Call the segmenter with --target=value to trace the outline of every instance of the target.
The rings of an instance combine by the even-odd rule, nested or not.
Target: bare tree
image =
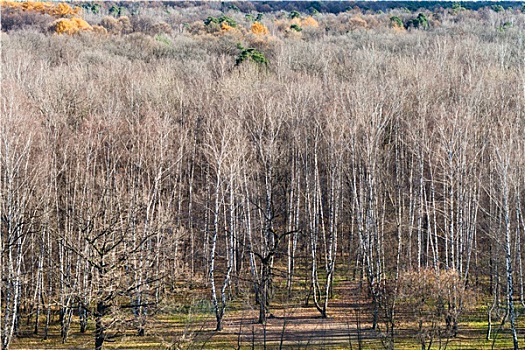
[[[24,117],[28,112],[23,109],[16,95],[17,90],[12,90],[3,95],[1,103],[2,117],[0,124],[0,140],[1,144],[0,153],[0,216],[1,220],[0,233],[2,277],[3,282],[0,297],[0,307],[2,311],[0,322],[2,349],[8,348],[15,333],[19,327],[20,317],[19,311],[22,300],[22,281],[24,270],[24,255],[29,233],[36,230],[39,225],[36,219],[42,214],[42,200],[33,200],[38,193],[37,187],[42,180],[37,160],[39,156],[39,149],[38,128],[33,124],[34,130],[27,133],[26,124],[32,125],[30,117]]]

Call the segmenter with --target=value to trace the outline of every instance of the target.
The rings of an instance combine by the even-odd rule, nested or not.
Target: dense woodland
[[[456,335],[466,309],[479,311],[489,340],[500,330],[516,350],[523,339],[525,302],[523,261],[525,232],[525,15],[521,9],[490,5],[474,10],[450,3],[434,9],[367,11],[354,7],[336,14],[298,8],[261,13],[249,2],[242,8],[220,4],[129,4],[133,9],[105,3],[87,3],[73,11],[58,11],[50,4],[3,5],[1,42],[0,193],[1,342],[4,350],[29,326],[36,336],[45,338],[56,323],[66,344],[71,327],[92,333],[96,350],[120,332],[133,329],[138,337],[148,332],[148,323],[178,301],[182,284],[206,292],[202,297],[211,301],[217,331],[228,317],[229,303],[248,295],[260,323],[266,323],[276,294],[299,298],[318,311],[320,317],[330,317],[333,283],[344,278],[359,282],[370,301],[372,325],[386,350],[395,348],[399,313],[409,310],[416,341],[422,350]],[[76,28],[63,26],[77,16]]]

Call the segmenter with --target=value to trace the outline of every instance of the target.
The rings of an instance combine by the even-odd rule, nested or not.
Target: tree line
[[[305,296],[323,317],[329,317],[331,292],[335,277],[349,276],[362,283],[373,304],[373,327],[384,334],[385,346],[393,349],[396,323],[403,306],[412,305],[422,347],[430,346],[438,329],[444,337],[453,337],[472,294],[488,302],[487,338],[493,337],[492,322],[509,322],[515,350],[518,346],[517,318],[525,306],[523,273],[524,203],[524,45],[517,28],[502,32],[480,22],[475,25],[450,23],[448,30],[353,32],[307,40],[284,38],[266,50],[269,61],[264,65],[248,60],[235,64],[235,38],[198,37],[182,33],[172,35],[174,50],[168,55],[147,55],[164,44],[136,34],[112,39],[89,33],[72,37],[53,36],[27,31],[2,33],[2,87],[0,128],[1,339],[6,350],[24,322],[31,323],[34,333],[48,338],[50,324],[56,315],[64,343],[75,321],[84,333],[90,319],[94,323],[95,349],[125,328],[144,335],[159,303],[172,299],[175,284],[188,279],[208,287],[218,330],[222,329],[230,301],[243,293],[252,293],[261,324],[267,320],[275,293]],[[523,25],[523,14],[518,14],[514,24]],[[432,306],[419,301],[436,297]]]

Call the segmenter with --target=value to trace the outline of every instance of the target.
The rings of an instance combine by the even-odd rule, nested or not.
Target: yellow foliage
[[[27,6],[28,5],[23,5],[24,3],[17,2],[13,1],[0,1],[0,6],[3,8],[23,8],[23,6]]]
[[[310,16],[308,17],[307,17],[301,21],[301,26],[304,27],[312,27],[316,28],[319,27],[319,24],[317,20]]]
[[[82,30],[93,30],[93,28],[84,20],[76,16],[80,13],[80,7],[71,7],[70,5],[63,3],[41,2],[25,1],[27,2],[3,1],[0,0],[0,7],[6,8],[19,9],[20,11],[37,12],[57,17],[73,17],[71,18],[62,18],[52,23],[52,27],[55,32],[59,34],[74,34]]]
[[[71,21],[73,21],[77,27],[78,28],[81,30],[92,30],[92,29],[91,25],[81,18],[76,17],[71,19]]]
[[[70,9],[69,5],[61,3],[57,5],[54,10],[54,14],[58,16],[65,16],[69,14],[70,10]]]
[[[59,17],[72,16],[80,14],[80,8],[78,7],[73,8],[67,4],[61,3],[56,4],[49,2],[35,2],[29,1],[25,2],[5,1],[1,1],[0,4],[1,7],[5,7],[19,9],[25,11],[39,12],[43,14],[46,14]]]
[[[21,6],[24,10],[29,11],[33,11],[40,12],[44,13],[49,10],[50,6],[49,4],[41,2],[26,2],[21,5]]]
[[[221,29],[225,31],[229,31],[234,29],[235,28],[231,26],[225,22],[222,22],[221,25]]]
[[[66,19],[68,18],[59,19],[55,21],[53,25],[54,29],[57,34],[68,34],[70,35],[75,34],[82,30],[91,30],[93,29],[87,22],[82,19],[78,18]]]
[[[319,28],[319,24],[317,20],[311,16],[309,16],[303,19],[298,18],[294,18],[286,22],[285,29],[287,29],[292,25],[297,25],[304,28],[305,27]]]
[[[77,29],[73,22],[68,19],[58,19],[54,24],[54,29],[57,34],[73,34],[79,31]]]
[[[251,27],[251,32],[257,35],[265,35],[269,34],[269,31],[267,27],[262,24],[258,22],[255,22]]]

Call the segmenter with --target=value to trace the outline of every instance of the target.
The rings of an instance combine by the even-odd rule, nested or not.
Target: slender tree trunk
[[[509,189],[507,171],[508,164],[505,164],[502,170],[503,174],[502,173],[503,212],[505,227],[505,260],[507,279],[507,305],[511,328],[514,350],[518,350],[519,348],[516,327],[516,318],[513,299],[514,293],[511,248],[511,232],[510,221],[509,198]]]
[[[215,190],[214,197],[215,202],[214,206],[213,217],[213,230],[211,238],[211,246],[209,258],[209,273],[210,283],[212,295],[212,302],[214,307],[216,319],[216,330],[221,331],[223,326],[222,325],[222,319],[223,315],[221,312],[222,309],[219,307],[216,289],[215,276],[215,264],[216,250],[219,227],[219,197],[220,191],[221,177],[220,170],[218,170]]]

